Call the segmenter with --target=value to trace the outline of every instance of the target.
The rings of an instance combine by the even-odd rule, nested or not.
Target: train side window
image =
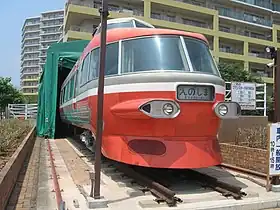
[[[106,56],[105,75],[114,75],[118,74],[118,57],[119,45],[118,43],[115,43],[107,45],[106,52]]]
[[[67,83],[64,88],[64,104],[67,100]]]
[[[80,63],[78,69],[80,77],[80,82],[79,83],[81,87],[83,84],[83,63]]]
[[[81,86],[85,84],[86,83],[87,83],[89,67],[90,63],[90,58],[89,53],[85,58],[83,62],[81,74]]]
[[[69,95],[69,82],[67,82],[66,89],[66,103],[68,101]]]
[[[62,103],[65,103],[65,87],[64,85],[63,90]]]
[[[63,103],[63,99],[64,91],[64,87],[61,92],[60,99],[60,105],[64,104]]]
[[[100,52],[99,48],[95,49],[91,52],[91,62],[89,79],[90,81],[98,77],[99,63],[99,56]]]
[[[69,99],[72,99],[73,98],[74,84],[74,78],[73,75],[70,81],[69,88]]]
[[[88,53],[88,54],[85,59],[85,67],[86,71],[85,76],[85,82],[86,84],[89,80],[90,71],[91,63],[91,53]]]
[[[76,80],[77,76],[77,72],[75,72],[73,78],[73,98],[77,97],[76,96],[76,87],[77,83],[76,85],[77,81],[77,78]]]
[[[67,101],[69,101],[70,97],[70,81],[68,81],[67,86]]]
[[[189,38],[184,38],[184,39],[189,56],[194,70],[195,71],[219,75],[218,71],[214,62],[214,60],[207,45],[204,42],[197,40]]]

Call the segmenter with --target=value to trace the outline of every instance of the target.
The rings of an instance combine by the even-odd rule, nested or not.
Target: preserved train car
[[[107,33],[104,99],[104,112],[102,154],[107,158],[127,164],[157,168],[197,168],[213,166],[221,163],[221,156],[217,136],[221,118],[237,118],[240,113],[240,106],[236,103],[224,101],[225,93],[225,84],[211,55],[207,39],[200,34],[165,29],[129,27],[109,29]],[[97,96],[99,65],[100,34],[96,34],[88,45],[62,85],[59,112],[63,121],[74,126],[84,129],[81,139],[90,149],[94,144],[96,132],[97,106]]]

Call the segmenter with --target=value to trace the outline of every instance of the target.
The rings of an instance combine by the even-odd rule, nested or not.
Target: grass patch
[[[235,144],[241,146],[251,147],[252,148],[267,149],[267,143],[268,139],[267,132],[267,127],[265,126],[254,126],[250,128],[238,128],[235,138]]]
[[[9,120],[4,120],[0,121],[0,170],[4,167],[6,163],[16,150],[30,131],[32,127],[29,121],[18,120],[16,119],[13,119]]]

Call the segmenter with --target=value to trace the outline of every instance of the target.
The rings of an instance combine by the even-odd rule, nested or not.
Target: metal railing
[[[36,119],[37,115],[38,104],[9,104],[7,108],[6,115],[7,118],[12,118],[25,119]]]
[[[272,22],[271,20],[267,20],[263,18],[250,15],[246,14],[245,14],[241,12],[236,11],[231,8],[218,8],[219,14],[219,15],[232,18],[256,24],[267,26],[271,27],[272,26]]]
[[[246,3],[257,6],[262,7],[268,9],[272,9],[272,3],[267,1],[268,0],[235,0],[238,1]]]

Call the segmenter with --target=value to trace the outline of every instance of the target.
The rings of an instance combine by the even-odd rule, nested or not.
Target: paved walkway
[[[20,172],[19,176],[14,189],[12,193],[7,206],[7,210],[23,210],[36,209],[36,203],[38,183],[39,168],[40,154],[40,149],[42,140],[38,138],[37,138],[35,142],[34,147],[31,154],[25,161]]]

